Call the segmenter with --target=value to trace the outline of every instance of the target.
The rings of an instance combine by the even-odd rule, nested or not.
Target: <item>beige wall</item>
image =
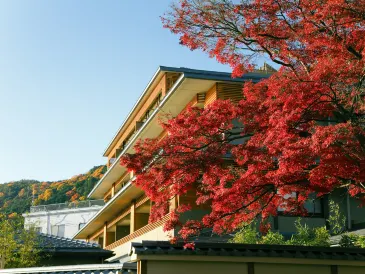
[[[272,274],[276,273],[283,274],[329,274],[331,273],[330,266],[322,265],[315,265],[287,264],[272,264],[256,263],[254,264],[255,274],[268,274],[272,273]]]
[[[147,261],[147,274],[168,274],[172,273],[177,274],[203,274],[207,273],[212,274],[234,274],[232,273],[249,274],[248,271],[247,263],[229,262],[209,262],[175,261]],[[254,273],[259,274],[330,274],[330,266],[322,265],[312,265],[290,264],[276,264],[254,263]],[[342,274],[363,273],[360,269],[356,270],[353,271],[361,271],[359,272],[338,272]],[[361,270],[365,272],[365,267]]]
[[[244,263],[217,262],[190,262],[168,261],[147,261],[147,274],[193,274],[197,273],[202,274],[231,274],[235,273],[244,274],[248,274],[247,269],[247,265]],[[274,274],[273,272],[270,273]]]
[[[338,266],[338,274],[358,274],[365,273],[365,267],[357,266]]]
[[[129,253],[131,246],[131,242],[142,242],[143,240],[160,241],[167,241],[170,239],[168,233],[170,233],[172,237],[173,235],[173,231],[168,232],[164,232],[163,230],[163,226],[160,226],[138,237],[134,238],[130,241],[127,242],[113,249],[115,256],[111,258],[108,259],[108,261],[112,261],[113,259],[121,256],[125,256]]]

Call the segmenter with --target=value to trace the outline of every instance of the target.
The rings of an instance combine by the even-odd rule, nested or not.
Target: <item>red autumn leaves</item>
[[[181,43],[193,50],[201,49],[220,62],[232,66],[233,76],[239,76],[252,69],[257,57],[264,56],[282,67],[273,76],[256,84],[246,83],[243,90],[244,98],[238,104],[219,100],[203,109],[191,108],[161,125],[169,134],[162,140],[142,140],[136,146],[136,154],[124,156],[121,163],[136,172],[136,182],[156,204],[152,218],[159,218],[165,214],[170,199],[177,195],[183,195],[193,188],[196,193],[195,204],[203,205],[211,210],[199,221],[193,221],[180,224],[177,215],[190,208],[180,208],[165,228],[181,226],[181,237],[186,238],[209,226],[219,233],[235,230],[243,222],[249,222],[260,215],[264,220],[269,216],[276,215],[278,206],[285,203],[286,213],[305,214],[304,204],[309,194],[316,192],[319,197],[338,188],[347,188],[350,194],[361,199],[365,190],[365,110],[363,82],[365,78],[364,54],[365,38],[365,1],[241,1],[239,5],[228,1],[197,1],[183,0],[173,6],[163,19],[164,25],[181,38]],[[286,199],[291,192],[296,192],[295,198]]]

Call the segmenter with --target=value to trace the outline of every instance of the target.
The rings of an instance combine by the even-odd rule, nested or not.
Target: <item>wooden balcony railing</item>
[[[125,237],[124,237],[109,245],[104,248],[107,250],[111,250],[117,247],[134,239],[151,231],[163,225],[170,217],[170,213],[166,215],[158,221],[153,223],[150,223],[143,227],[139,229]],[[155,239],[150,239],[153,240]]]

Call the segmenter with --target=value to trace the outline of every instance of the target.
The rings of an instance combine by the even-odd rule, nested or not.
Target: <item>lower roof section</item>
[[[93,274],[103,274],[101,273],[116,274],[127,273],[131,270],[135,272],[137,268],[136,263],[127,263],[121,264],[117,263],[115,264],[96,264],[74,265],[57,266],[45,267],[40,267],[20,268],[8,269],[0,270],[0,273],[8,273],[6,274],[16,273],[21,274],[38,273],[67,274],[78,274],[82,273]]]
[[[113,252],[101,248],[98,244],[92,243],[88,243],[84,241],[75,240],[68,238],[55,236],[42,233],[38,233],[37,240],[38,246],[42,252],[47,253],[73,253],[78,254],[82,253],[87,254],[95,254],[100,257],[107,258],[112,256]]]

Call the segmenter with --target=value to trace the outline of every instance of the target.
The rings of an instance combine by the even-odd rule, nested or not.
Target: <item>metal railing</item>
[[[69,209],[84,208],[98,206],[102,206],[105,204],[104,200],[89,200],[85,201],[79,201],[62,203],[56,204],[52,204],[35,206],[31,206],[30,209],[30,213],[40,212],[49,211],[62,210]]]

